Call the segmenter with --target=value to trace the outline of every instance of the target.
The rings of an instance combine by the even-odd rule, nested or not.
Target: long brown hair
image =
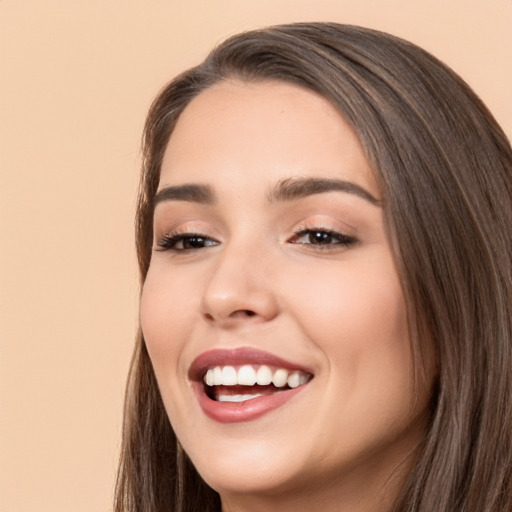
[[[433,342],[437,354],[438,376],[428,432],[406,483],[395,503],[396,512],[500,512],[512,510],[512,150],[506,137],[482,102],[456,74],[425,51],[401,39],[377,31],[329,23],[307,23],[272,27],[240,34],[219,45],[200,65],[179,76],[161,91],[149,111],[143,139],[143,167],[136,223],[138,259],[143,283],[151,259],[153,200],[158,184],[162,156],[178,117],[191,99],[213,84],[231,77],[247,81],[282,80],[313,90],[328,99],[354,128],[374,169],[383,193],[386,222],[407,303],[412,342],[420,379],[422,346]],[[220,511],[220,497],[202,481],[177,441],[164,409],[142,334],[138,336],[127,386],[123,438],[116,494],[115,512]]]

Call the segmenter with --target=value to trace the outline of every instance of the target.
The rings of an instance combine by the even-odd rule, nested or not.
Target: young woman
[[[512,510],[512,153],[510,144],[486,108],[461,79],[425,51],[393,36],[357,27],[314,23],[272,27],[235,36],[217,47],[203,63],[179,76],[160,93],[149,112],[144,139],[142,180],[137,217],[137,243],[142,283],[141,333],[136,346],[127,391],[123,441],[116,500],[116,512],[323,510],[353,512],[500,512]]]

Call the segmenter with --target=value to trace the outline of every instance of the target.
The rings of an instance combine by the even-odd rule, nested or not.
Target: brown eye
[[[175,251],[197,250],[212,246],[218,245],[219,242],[213,239],[200,234],[186,233],[178,234],[164,236],[158,243],[159,250],[166,251],[166,250]]]
[[[333,237],[330,233],[318,231],[316,232],[311,232],[307,235],[308,237],[309,243],[314,244],[331,244],[333,241]]]
[[[207,244],[207,239],[203,237],[192,236],[190,237],[183,237],[181,241],[182,248],[185,249],[197,249],[205,247]]]
[[[336,246],[350,246],[357,242],[355,238],[329,230],[321,229],[308,229],[299,231],[290,241],[290,243],[308,245],[312,245],[329,247]]]

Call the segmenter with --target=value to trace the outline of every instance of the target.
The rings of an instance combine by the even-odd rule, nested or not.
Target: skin
[[[387,511],[412,463],[415,448],[422,441],[431,381],[415,386],[405,304],[385,227],[382,208],[359,195],[339,190],[313,194],[291,200],[268,201],[268,192],[280,182],[305,178],[341,179],[359,186],[379,202],[381,194],[357,137],[336,110],[322,97],[296,86],[278,82],[245,83],[232,80],[215,85],[195,98],[183,112],[171,137],[163,161],[159,188],[187,184],[210,185],[215,194],[215,204],[170,200],[159,201],[154,214],[154,251],[141,299],[142,328],[168,415],[180,441],[204,480],[220,493],[224,511],[288,510]],[[311,369],[315,376],[293,400],[253,421],[224,424],[207,418],[199,406],[187,374],[193,360],[208,349],[257,348]],[[180,242],[169,250],[159,250],[162,238],[173,233],[201,233],[212,245],[184,251]],[[356,239],[350,246],[335,237],[315,245],[305,228],[314,232],[333,231]]]

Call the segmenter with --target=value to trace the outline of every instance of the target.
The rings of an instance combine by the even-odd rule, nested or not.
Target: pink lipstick
[[[200,405],[204,413],[213,420],[224,423],[251,421],[281,406],[299,394],[313,377],[312,371],[308,368],[277,357],[269,353],[254,349],[243,348],[234,350],[213,350],[204,353],[194,360],[189,371],[189,376]]]

